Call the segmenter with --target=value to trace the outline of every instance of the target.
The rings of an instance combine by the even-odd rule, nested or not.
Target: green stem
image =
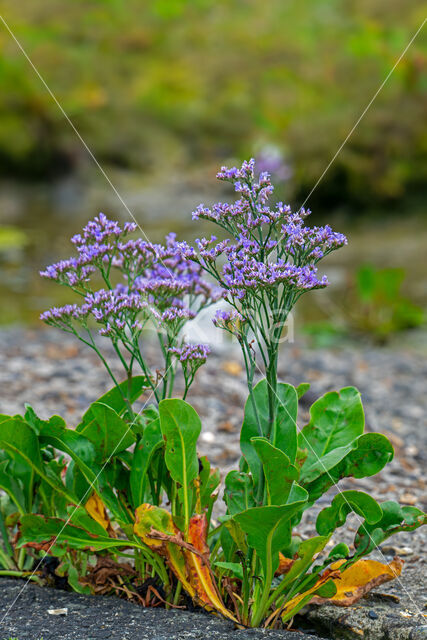
[[[268,610],[267,606],[269,598],[273,576],[272,559],[271,553],[267,553],[267,564],[265,574],[265,578],[263,582],[262,589],[262,594],[261,598],[252,618],[251,623],[251,627],[258,627],[265,616],[267,610]],[[271,537],[274,534],[270,534]]]
[[[26,554],[26,550],[25,547],[22,547],[19,552],[17,565],[20,571],[21,570],[22,571],[24,566]]]
[[[3,539],[6,551],[6,554],[11,557],[13,556],[13,550],[9,540],[6,527],[4,521],[3,515],[1,509],[0,512],[0,533]],[[0,553],[2,550],[0,546],[0,548]]]
[[[28,580],[32,580],[36,582],[39,582],[39,576],[32,574],[32,572],[22,571],[4,571],[0,570],[0,576],[22,577],[24,577],[28,579]]]
[[[15,566],[15,565],[12,559],[5,553],[1,547],[0,548],[0,566],[2,565],[8,570],[14,570]],[[1,570],[0,572],[0,576],[2,574]]]
[[[173,605],[175,606],[178,604],[181,593],[182,587],[182,583],[179,581],[178,581],[173,601]]]

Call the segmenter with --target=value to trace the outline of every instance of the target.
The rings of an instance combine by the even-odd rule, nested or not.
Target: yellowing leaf
[[[288,573],[295,561],[296,560],[287,558],[280,552],[279,553],[279,564],[278,568],[275,573],[276,576],[279,576]]]
[[[236,622],[235,618],[227,609],[222,601],[215,582],[213,578],[209,560],[209,548],[206,542],[207,538],[207,523],[206,514],[192,516],[190,523],[188,537],[188,542],[193,547],[194,551],[190,548],[184,552],[189,573],[190,582],[194,588],[199,600],[206,606],[211,607],[222,614],[226,617]]]
[[[400,558],[396,557],[390,564],[386,565],[374,560],[360,560],[350,567],[344,570],[338,577],[333,580],[338,592],[332,598],[322,598],[318,596],[314,597],[311,602],[315,604],[321,604],[325,603],[334,604],[340,606],[349,606],[355,603],[373,588],[387,582],[392,580],[400,575],[404,563]],[[331,566],[331,570],[339,569],[344,561],[340,561]]]
[[[191,597],[195,597],[195,590],[188,580],[185,559],[181,549],[171,541],[177,540],[180,532],[174,524],[170,513],[162,508],[145,503],[136,509],[136,519],[134,527],[134,531],[151,550],[154,551],[166,559],[168,565],[178,579]]]
[[[149,548],[165,558],[167,563],[187,592],[196,602],[208,610],[217,611],[237,623],[237,621],[224,605],[222,601],[213,578],[209,562],[209,549],[206,542],[207,536],[207,523],[205,515],[196,515],[190,519],[187,539],[184,539],[183,534],[174,524],[171,514],[164,509],[148,504],[142,504],[136,511],[136,521],[134,527],[135,532]]]
[[[106,509],[102,501],[97,494],[93,492],[84,506],[89,515],[99,524],[107,531],[111,531],[111,524],[107,514]]]

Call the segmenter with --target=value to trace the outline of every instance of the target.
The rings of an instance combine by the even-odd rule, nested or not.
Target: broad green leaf
[[[66,424],[62,417],[55,415],[48,419],[50,420],[43,420],[38,417],[34,409],[29,404],[25,404],[26,411],[24,415],[24,420],[34,431],[38,436],[42,426],[52,426],[65,427]]]
[[[257,486],[261,471],[261,463],[251,441],[255,437],[265,437],[276,447],[285,453],[294,464],[297,450],[297,430],[296,425],[298,406],[298,398],[296,389],[291,385],[283,383],[277,384],[277,413],[275,423],[272,427],[269,423],[268,390],[267,380],[263,379],[255,387],[253,391],[260,427],[257,422],[256,415],[251,397],[246,400],[244,420],[241,431],[240,444],[243,455],[252,473],[255,487]]]
[[[228,512],[231,515],[244,511],[256,505],[253,486],[252,478],[249,474],[235,470],[231,470],[227,475],[225,481],[224,500],[227,504]]]
[[[328,560],[335,561],[347,558],[350,552],[349,547],[344,543],[338,543],[338,544],[334,546],[328,555]]]
[[[353,387],[347,387],[338,392],[329,392],[317,400],[310,408],[310,421],[300,432],[298,436],[298,444],[300,449],[306,449],[307,457],[303,467],[302,473],[305,477],[308,472],[318,461],[336,450],[347,446],[364,432],[364,414],[359,391]]]
[[[52,487],[64,495],[68,500],[72,502],[76,501],[75,496],[69,493],[64,485],[53,473],[49,473],[42,461],[38,440],[34,431],[19,417],[12,418],[9,416],[4,416],[0,415],[0,447],[6,450],[14,460],[22,461],[27,465]],[[32,483],[24,489],[27,494],[27,499],[31,501],[32,493]]]
[[[326,536],[332,534],[334,530],[344,524],[349,513],[354,512],[365,519],[368,524],[375,524],[382,518],[382,510],[378,503],[370,495],[363,492],[349,490],[340,493],[334,497],[330,506],[322,510],[319,514],[316,521],[316,529],[319,534]]]
[[[143,434],[146,427],[154,420],[159,419],[159,412],[157,406],[150,404],[140,413],[135,416],[132,422],[132,430],[136,436]]]
[[[223,562],[219,561],[213,563],[216,567],[230,571],[233,576],[243,581],[243,569],[242,565],[238,563],[228,562]]]
[[[309,496],[304,489],[298,487],[299,500],[280,506],[264,506],[251,508],[245,511],[232,516],[247,536],[249,546],[255,549],[263,567],[265,577],[267,582],[271,579],[279,564],[279,551],[290,543],[291,536],[290,519],[303,508]]]
[[[202,511],[209,508],[214,503],[218,496],[214,493],[220,484],[221,478],[219,469],[212,469],[209,461],[207,457],[203,456],[199,460],[201,466],[201,470],[199,473],[199,480],[200,484],[199,488],[200,496],[200,507]]]
[[[382,515],[381,519],[374,523],[363,523],[357,531],[355,538],[356,558],[368,553],[393,534],[403,531],[412,531],[423,525],[427,524],[427,514],[415,507],[411,506],[402,506],[393,501],[387,501],[380,504]]]
[[[79,489],[79,500],[88,499],[93,488],[102,498],[107,507],[119,521],[131,522],[130,516],[116,496],[108,480],[108,476],[104,469],[96,462],[96,449],[93,443],[82,434],[70,429],[54,427],[47,429],[43,426],[39,437],[41,442],[50,444],[71,457],[78,470],[71,467],[67,472],[67,488],[75,484]],[[71,478],[76,473],[76,479]],[[79,502],[75,498],[73,502]],[[80,477],[80,473],[84,478]],[[86,487],[85,481],[88,483]]]
[[[394,453],[393,448],[389,441],[384,435],[376,433],[368,433],[362,435],[349,445],[338,449],[325,456],[312,466],[308,473],[304,476],[304,467],[299,481],[307,490],[309,494],[309,503],[313,503],[332,486],[342,478],[352,476],[356,478],[361,478],[374,475],[380,471],[393,457]]]
[[[198,474],[199,468],[196,446],[201,430],[201,421],[195,410],[187,403],[178,399],[167,399],[161,401],[159,405],[160,423],[162,433],[166,443],[165,454],[166,465],[173,480],[181,485],[180,490],[184,507],[185,526],[186,530],[189,524],[190,510],[192,499],[192,485]]]
[[[106,533],[106,529],[102,525],[89,515],[88,511],[83,507],[69,507],[68,509],[69,523],[85,530],[87,533],[103,537],[105,537]]]
[[[135,437],[130,426],[120,417],[116,411],[105,404],[98,401],[92,404],[88,412],[85,414],[86,420],[76,431],[84,436],[94,444],[98,453],[100,453],[100,458],[104,460],[130,447],[135,441]]]
[[[141,395],[143,391],[149,387],[145,376],[134,376],[131,381],[130,388],[127,380],[114,387],[99,398],[98,398],[97,402],[108,406],[120,415],[127,409],[123,396],[128,397],[130,402],[133,403]],[[76,428],[77,431],[81,431],[85,423],[89,422],[92,419],[91,412],[92,405],[83,416],[81,423]]]
[[[69,584],[74,591],[86,595],[91,595],[91,588],[87,585],[82,585],[79,580],[79,573],[77,569],[70,561],[66,563],[61,563],[62,571],[64,572],[62,575],[66,575]],[[60,567],[58,567],[56,571],[57,575],[61,575],[59,572]]]
[[[25,513],[25,499],[24,494],[19,484],[13,476],[8,470],[9,462],[8,460],[3,460],[0,464],[0,487],[10,498],[16,506],[21,515]]]
[[[236,546],[238,550],[242,552],[246,555],[248,549],[246,541],[246,537],[244,532],[238,523],[232,516],[226,516],[221,519],[224,523],[224,529],[229,533]]]
[[[69,548],[84,550],[93,549],[98,551],[124,547],[138,547],[140,546],[126,539],[110,538],[103,532],[104,535],[96,535],[88,532],[80,527],[74,525],[68,524],[64,520],[57,518],[47,518],[43,516],[31,514],[21,517],[20,526],[21,535],[17,544],[18,548],[25,546],[32,546],[36,547],[41,544],[46,551],[51,545],[64,544]]]
[[[145,428],[143,434],[135,446],[130,474],[130,486],[132,502],[135,509],[145,501],[145,495],[148,484],[148,473],[153,456],[156,451],[163,446],[163,442],[162,433],[160,427],[160,419],[157,415],[156,418],[149,422]]]
[[[93,443],[89,439],[73,430],[60,427],[47,428],[42,424],[39,437],[41,445],[49,444],[61,451],[69,455],[76,463],[89,481],[95,480],[96,475],[95,472],[96,449]]]
[[[295,466],[290,463],[290,459],[284,452],[270,444],[266,438],[255,437],[251,441],[254,448],[262,463],[266,480],[268,500],[268,504],[279,505],[286,504],[293,482],[298,480],[299,476],[299,471]]]
[[[310,383],[300,383],[296,388],[298,399],[298,400],[301,399],[310,388]]]

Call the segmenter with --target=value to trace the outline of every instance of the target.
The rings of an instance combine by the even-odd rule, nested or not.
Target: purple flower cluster
[[[134,232],[137,226],[133,223],[126,223],[122,229],[117,222],[111,221],[101,212],[94,220],[89,222],[83,230],[83,234],[75,235],[71,240],[78,252],[78,256],[48,266],[44,271],[40,272],[41,276],[58,282],[84,292],[89,291],[88,283],[92,274],[98,269],[102,271],[117,258],[118,247],[127,234]]]
[[[230,312],[219,311],[213,320],[214,325],[236,335],[246,351],[247,357],[252,358],[251,346],[247,340],[249,331],[254,333],[259,344],[261,340],[271,354],[276,348],[278,335],[292,307],[304,292],[328,286],[327,276],[318,275],[317,262],[331,252],[347,244],[345,235],[333,231],[329,225],[312,227],[306,225],[305,220],[311,212],[303,208],[293,213],[291,207],[279,201],[270,207],[269,200],[273,192],[270,176],[265,170],[257,177],[255,173],[255,163],[253,159],[243,163],[241,167],[222,167],[216,178],[233,184],[238,199],[230,204],[222,202],[207,207],[202,204],[193,213],[193,219],[209,219],[226,232],[229,237],[217,240],[216,236],[196,240],[198,257],[188,256],[194,259],[217,281],[224,291],[223,297],[234,309]]]
[[[283,239],[282,239],[286,252],[297,260],[304,256],[317,262],[319,260],[330,252],[347,244],[347,239],[342,233],[334,232],[329,225],[322,227],[306,227],[301,219],[297,216],[297,221],[289,221],[282,226]]]
[[[203,344],[185,344],[180,347],[174,347],[169,349],[169,353],[179,361],[181,365],[184,377],[186,388],[186,394],[191,384],[198,369],[205,363],[207,358],[210,353],[210,346]]]
[[[99,331],[102,335],[111,337],[126,329],[139,332],[148,314],[158,327],[176,334],[187,320],[193,318],[200,309],[213,303],[222,295],[222,291],[203,278],[203,266],[188,258],[195,256],[194,250],[185,243],[178,242],[174,233],[167,235],[165,245],[150,243],[139,238],[131,239],[125,237],[136,230],[135,223],[125,223],[123,227],[101,214],[86,225],[82,233],[73,237],[72,242],[78,251],[78,256],[63,260],[46,268],[41,275],[70,287],[84,298],[81,308],[74,305],[72,314],[68,307],[62,310],[61,320],[57,316],[59,311],[55,310],[42,314],[41,319],[50,323],[54,321],[70,324],[73,319],[78,322],[91,316],[103,326]],[[90,286],[90,277],[97,271],[108,287],[94,293]]]
[[[235,309],[225,311],[223,310],[218,310],[215,315],[212,321],[215,327],[226,330],[233,335],[239,335],[246,322],[244,316]]]
[[[73,320],[80,320],[86,317],[86,310],[75,304],[69,304],[62,307],[54,307],[42,313],[40,318],[49,325],[61,327],[70,327]]]
[[[197,240],[198,253],[197,260],[208,272],[217,277],[227,296],[239,300],[259,294],[263,290],[271,290],[283,287],[297,294],[309,290],[327,286],[328,282],[326,276],[318,277],[316,263],[330,252],[346,244],[347,240],[343,234],[334,232],[329,225],[313,228],[306,226],[304,221],[310,212],[302,208],[299,212],[293,213],[288,205],[278,202],[272,210],[267,204],[273,189],[268,173],[264,172],[256,180],[254,159],[243,163],[241,168],[234,167],[230,169],[223,167],[217,175],[218,179],[231,182],[241,197],[233,204],[220,203],[208,208],[201,204],[192,217],[209,219],[230,233],[234,240],[228,239],[217,241],[216,236]],[[215,263],[221,255],[226,258],[221,268]]]
[[[169,351],[172,354],[182,363],[187,363],[196,361],[200,365],[207,361],[206,360],[211,351],[209,346],[205,344],[186,344],[181,347],[170,348]]]
[[[316,275],[316,268],[312,266],[305,266],[299,267],[281,260],[275,263],[265,263],[252,257],[240,259],[233,259],[224,266],[223,275],[224,281],[230,294],[242,300],[249,292],[275,288],[279,285],[283,285],[295,291],[301,291],[325,287],[328,283],[326,276],[318,279]]]
[[[83,228],[83,234],[78,234],[72,237],[71,241],[79,250],[94,244],[98,245],[103,244],[106,240],[117,239],[121,238],[128,234],[133,232],[137,229],[137,225],[132,222],[126,222],[122,230],[118,222],[109,220],[102,212]]]
[[[79,258],[71,258],[67,260],[63,260],[53,265],[48,266],[44,271],[40,272],[41,276],[73,287],[82,286],[89,281],[91,274],[95,272],[95,267],[87,262],[85,257],[79,255]]]

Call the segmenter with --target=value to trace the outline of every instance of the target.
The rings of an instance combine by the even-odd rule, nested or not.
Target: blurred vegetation
[[[9,253],[16,250],[22,249],[26,245],[28,241],[27,234],[23,231],[17,228],[10,226],[0,226],[0,259],[3,252],[5,253]]]
[[[126,0],[43,0],[3,0],[1,13],[100,162],[143,171],[166,170],[220,162],[232,157],[251,155],[271,143],[277,145],[292,168],[288,194],[304,199],[423,20],[423,6],[418,0],[292,0],[270,0],[266,4],[253,0]],[[423,123],[423,96],[427,81],[421,70],[426,59],[425,34],[420,34],[309,203],[324,208],[350,202],[359,206],[399,202],[409,195],[416,197],[426,176],[427,135]],[[78,167],[86,151],[6,30],[0,25],[0,170],[1,174],[43,180]]]
[[[324,346],[336,343],[354,336],[365,336],[379,344],[385,344],[396,334],[425,325],[427,317],[424,309],[402,294],[402,286],[407,274],[403,268],[387,268],[377,269],[371,265],[366,264],[359,268],[353,281],[336,305],[334,316],[331,320],[307,324],[304,329],[305,333],[309,335],[317,346]]]

